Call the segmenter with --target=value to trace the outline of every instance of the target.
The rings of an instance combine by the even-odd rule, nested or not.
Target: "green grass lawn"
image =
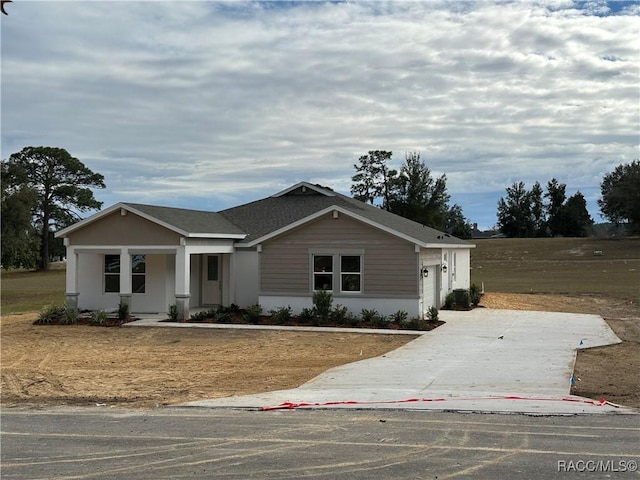
[[[484,239],[475,241],[476,248],[471,250],[471,282],[480,285],[483,281],[486,292],[585,294],[599,294],[623,300],[640,301],[640,238],[544,238],[540,239]],[[601,251],[602,255],[594,255],[594,251]]]
[[[1,283],[0,311],[3,315],[33,311],[40,311],[44,306],[52,304],[63,305],[65,298],[65,269],[60,269],[45,271],[28,271],[2,272],[0,277]]]

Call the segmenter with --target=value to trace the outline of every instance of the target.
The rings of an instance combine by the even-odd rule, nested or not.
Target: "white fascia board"
[[[453,249],[469,249],[474,248],[477,246],[474,244],[441,244],[429,243],[428,245],[427,243],[425,248]]]
[[[300,182],[282,191],[272,195],[271,197],[280,197],[285,195],[301,187],[305,187],[312,190],[316,192],[330,197],[335,196],[335,193],[329,190],[323,188],[316,185],[311,184],[307,182]]]
[[[145,253],[150,254],[176,254],[177,246],[161,245],[72,245],[74,253],[81,254],[85,253],[94,254],[119,254],[123,251],[127,251],[131,254],[141,254]]]
[[[123,208],[129,210],[123,203],[118,203],[113,205],[74,224],[70,226],[55,232],[54,236],[57,238],[66,236],[70,233],[98,220],[103,217],[108,215],[119,209]]]
[[[221,239],[225,239],[242,240],[248,236],[245,234],[230,234],[208,233],[191,233],[184,236],[191,238],[202,238]]]

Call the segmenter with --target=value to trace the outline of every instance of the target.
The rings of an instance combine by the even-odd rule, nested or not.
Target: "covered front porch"
[[[225,244],[219,240],[204,241],[209,245],[188,245],[186,240],[177,246],[122,246],[116,247],[67,245],[66,304],[70,309],[109,310],[117,309],[120,304],[127,304],[131,313],[166,314],[170,305],[176,305],[180,319],[187,319],[191,308],[208,308],[212,306],[231,303],[235,297],[234,286],[234,249],[232,243]]]

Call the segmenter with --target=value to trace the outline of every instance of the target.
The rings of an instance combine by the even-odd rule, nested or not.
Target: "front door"
[[[221,305],[221,257],[218,255],[203,255],[203,261],[202,304],[205,305]]]

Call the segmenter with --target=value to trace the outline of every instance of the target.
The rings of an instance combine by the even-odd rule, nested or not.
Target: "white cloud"
[[[66,148],[91,168],[105,174],[108,190],[98,195],[108,203],[124,200],[221,208],[265,195],[300,179],[322,182],[346,193],[357,157],[371,149],[392,149],[398,165],[407,150],[419,150],[434,173],[446,172],[453,202],[458,194],[501,195],[510,182],[523,180],[530,184],[555,177],[572,188],[597,188],[604,173],[638,156],[638,11],[601,2],[574,4],[570,2],[374,2],[281,4],[201,2],[25,2],[11,4],[2,29],[2,159],[27,145],[51,145]],[[480,212],[469,204],[482,225],[494,223],[495,201]]]

